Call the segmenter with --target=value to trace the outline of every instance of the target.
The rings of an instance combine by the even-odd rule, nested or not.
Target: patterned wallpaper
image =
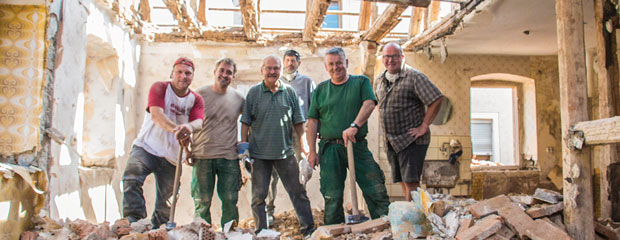
[[[0,154],[7,155],[33,149],[39,143],[39,127],[41,108],[41,91],[43,80],[43,74],[45,11],[45,6],[9,5],[0,5]]]

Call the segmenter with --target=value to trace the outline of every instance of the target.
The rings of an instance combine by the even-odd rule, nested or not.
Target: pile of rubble
[[[300,231],[300,225],[298,220],[297,215],[294,210],[289,210],[284,212],[274,214],[274,221],[272,225],[271,224],[271,229],[280,233],[280,239],[303,240],[304,238]],[[316,226],[319,226],[323,225],[323,218],[324,214],[323,210],[315,209],[312,209],[313,220]],[[240,228],[249,229],[254,229],[254,222],[252,218],[248,218],[240,221],[238,225]]]

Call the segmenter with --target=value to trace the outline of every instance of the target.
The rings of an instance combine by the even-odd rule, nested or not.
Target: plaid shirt
[[[429,105],[439,98],[443,96],[437,87],[422,73],[405,64],[399,74],[398,79],[394,83],[390,83],[385,76],[385,72],[377,77],[379,84],[376,90],[376,94],[378,101],[381,125],[382,125],[387,139],[386,144],[389,142],[396,152],[400,152],[413,142],[417,144],[430,144],[430,130],[424,135],[416,139],[407,133],[408,129],[420,126],[423,122],[426,113],[425,106]]]

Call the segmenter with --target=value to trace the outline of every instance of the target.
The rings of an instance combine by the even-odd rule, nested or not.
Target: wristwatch
[[[359,129],[361,127],[359,125],[354,122],[350,124],[350,127]]]

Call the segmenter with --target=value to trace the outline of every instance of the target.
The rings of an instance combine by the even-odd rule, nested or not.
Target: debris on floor
[[[317,228],[310,239],[323,240],[337,239],[347,240],[378,240],[422,238],[431,239],[455,239],[459,240],[482,239],[572,239],[567,233],[563,221],[563,208],[562,195],[557,192],[539,188],[534,195],[502,195],[480,201],[472,199],[455,198],[451,195],[439,194],[429,194],[423,190],[412,192],[412,202],[397,201],[390,204],[388,216],[356,224],[323,225],[323,210],[312,209],[313,217]],[[145,219],[132,223],[125,219],[116,220],[111,227],[108,222],[93,224],[83,220],[65,220],[55,221],[37,216],[33,217],[34,229],[21,233],[21,239],[30,240],[82,239],[171,240],[191,239],[210,240],[228,239],[235,240],[263,240],[286,239],[301,240],[305,238],[299,231],[300,226],[294,209],[274,215],[273,227],[256,235],[254,231],[254,223],[251,218],[242,220],[235,226],[226,227],[224,232],[216,230],[199,217],[189,224],[179,226],[169,231],[162,229],[153,229],[150,221]],[[600,220],[594,224],[599,239],[620,239],[620,224],[609,220]]]

